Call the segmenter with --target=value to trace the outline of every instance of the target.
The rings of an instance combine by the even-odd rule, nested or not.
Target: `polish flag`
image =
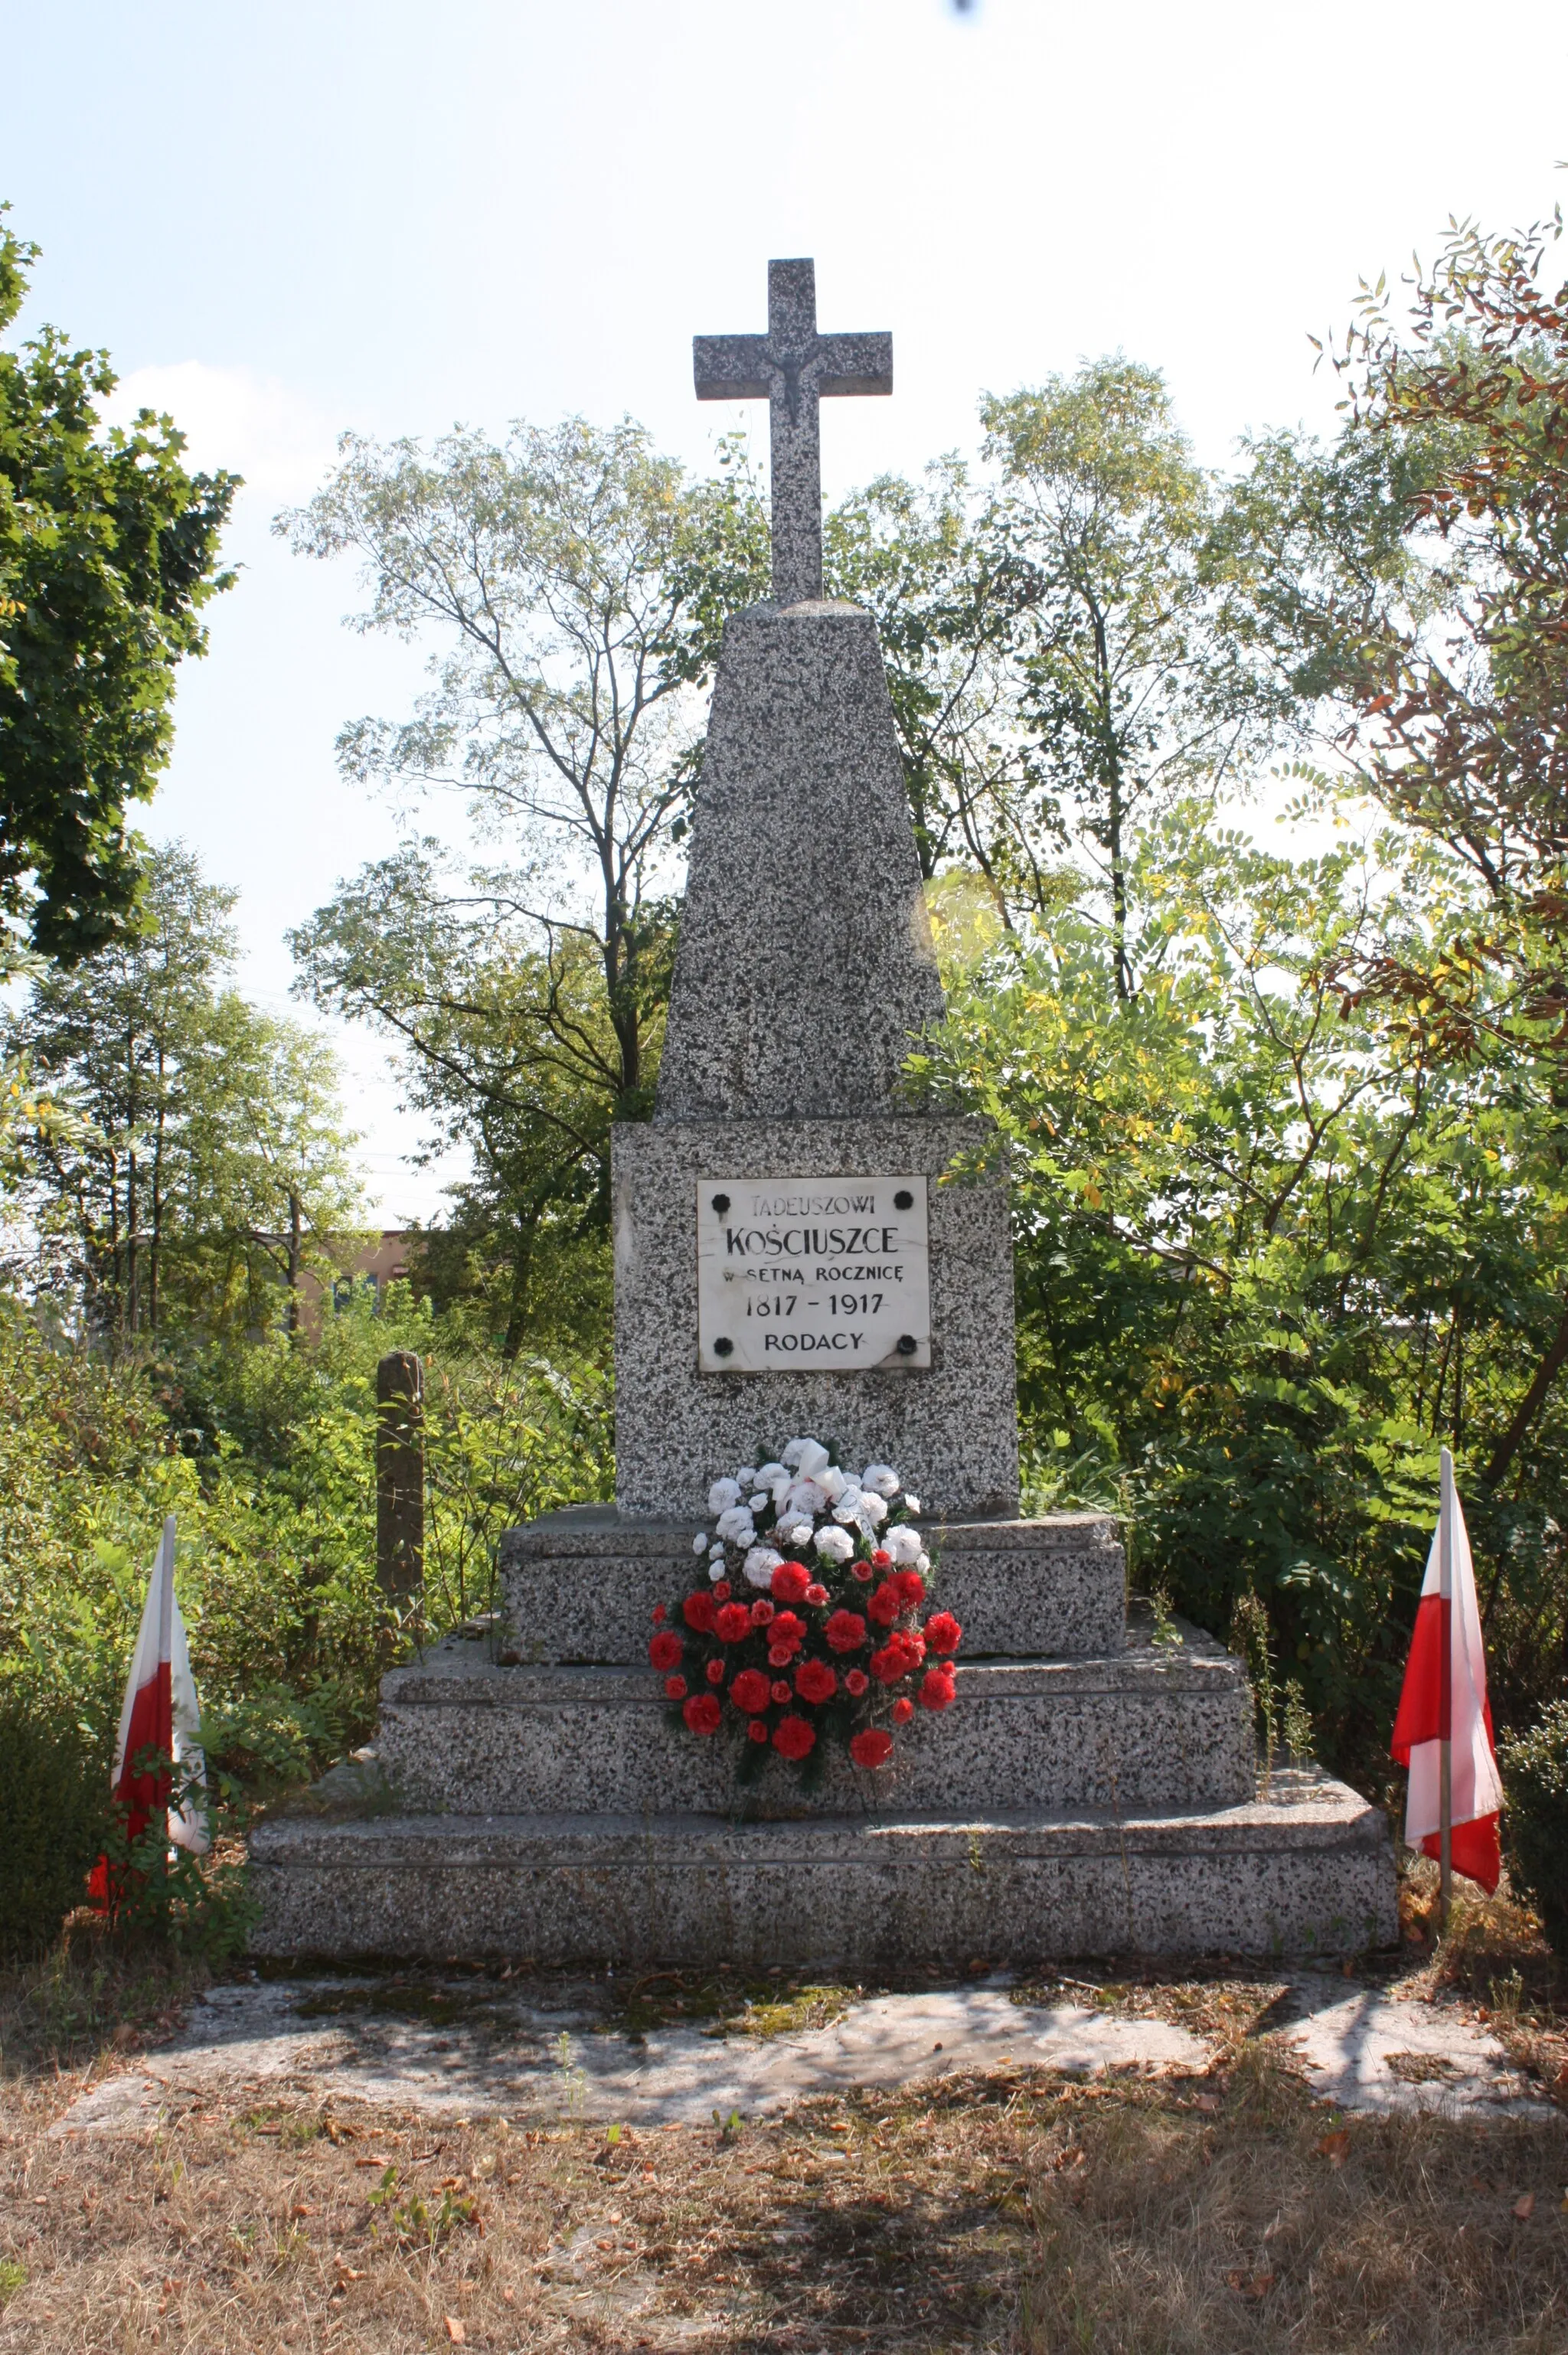
[[[1480,1621],[1469,1541],[1454,1484],[1451,1455],[1441,1453],[1441,1507],[1424,1577],[1391,1748],[1395,1762],[1409,1768],[1405,1839],[1435,1859],[1441,1851],[1441,1774],[1444,1742],[1449,1743],[1452,1868],[1493,1892],[1499,1878],[1499,1813],[1503,1794],[1496,1763]]]
[[[123,1809],[129,1839],[139,1838],[160,1808],[166,1811],[168,1839],[194,1853],[204,1853],[209,1845],[204,1817],[190,1785],[193,1778],[205,1788],[205,1760],[196,1739],[200,1718],[185,1628],[175,1593],[176,1518],[167,1517],[153,1567],[122,1710],[112,1782],[112,1796]],[[185,1804],[171,1806],[169,1774],[133,1771],[138,1756],[151,1748],[174,1760],[180,1772]],[[101,1856],[89,1878],[89,1897],[102,1911],[113,1903],[109,1860]]]

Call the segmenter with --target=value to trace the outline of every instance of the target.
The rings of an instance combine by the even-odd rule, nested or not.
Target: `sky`
[[[1360,282],[1432,253],[1451,214],[1509,229],[1552,210],[1568,149],[1568,13],[1552,0],[1520,0],[1508,13],[1508,71],[1488,66],[1487,17],[1440,0],[1066,7],[1043,0],[267,0],[267,5],[0,2],[0,183],[15,230],[43,247],[21,333],[45,319],[113,355],[123,411],[144,402],[174,413],[198,464],[244,474],[226,549],[240,581],[210,608],[211,652],[180,677],[176,751],[144,830],[191,844],[212,877],[239,890],[245,989],[274,1011],[291,1007],[286,932],[399,835],[391,812],[336,774],[333,741],[350,718],[402,713],[419,689],[421,652],[343,627],[357,599],[352,571],[292,557],[269,525],[322,479],[341,431],[389,437],[630,413],[695,467],[744,412],[693,400],[689,336],[763,327],[768,257],[814,254],[822,327],[893,331],[895,398],[833,402],[823,413],[826,494],[975,441],[976,401],[1115,349],[1163,368],[1200,457],[1222,465],[1249,427],[1332,421],[1334,389],[1307,338],[1344,327]],[[389,1225],[437,1212],[453,1164],[416,1165],[420,1138],[379,1039],[333,1025],[366,1162],[369,1215]]]

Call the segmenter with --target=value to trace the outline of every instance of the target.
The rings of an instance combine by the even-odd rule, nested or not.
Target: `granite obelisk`
[[[823,599],[818,399],[891,390],[891,336],[817,334],[812,262],[770,263],[768,334],[694,339],[698,396],[770,400],[774,596],[727,624],[713,698],[654,1122],[615,1133],[617,1502],[628,1515],[697,1509],[715,1473],[772,1435],[821,1430],[851,1455],[894,1456],[923,1499],[944,1513],[1009,1513],[1018,1500],[1011,1263],[1004,1178],[983,1163],[982,1124],[911,1111],[900,1095],[909,1052],[944,1011],[897,732],[872,615],[856,605]]]

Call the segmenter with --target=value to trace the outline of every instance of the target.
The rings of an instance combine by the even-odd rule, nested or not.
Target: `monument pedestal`
[[[1123,1555],[1108,1517],[955,1522],[935,1531],[940,1600],[966,1627],[953,1710],[908,1728],[895,1769],[865,1775],[841,1758],[810,1796],[778,1760],[749,1793],[736,1792],[731,1744],[673,1735],[645,1654],[654,1603],[674,1601],[694,1575],[690,1524],[589,1508],[513,1531],[503,1547],[506,1633],[487,1639],[452,1638],[384,1680],[376,1784],[344,1809],[271,1818],[252,1839],[252,1880],[263,1913],[254,1949],[275,1956],[530,1957],[543,1964],[824,1965],[855,1972],[1107,1954],[1348,1952],[1388,1943],[1396,1933],[1392,1852],[1381,1812],[1316,1771],[1284,1770],[1259,1785],[1243,1664],[1191,1627],[1158,1645],[1147,1609],[1125,1610]]]

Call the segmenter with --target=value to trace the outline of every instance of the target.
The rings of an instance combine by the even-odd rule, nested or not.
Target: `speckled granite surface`
[[[1005,1175],[994,1167],[958,1174],[961,1162],[986,1150],[989,1134],[980,1121],[872,1114],[854,1120],[763,1118],[616,1126],[613,1135],[617,1504],[626,1515],[700,1515],[712,1479],[799,1433],[838,1444],[843,1462],[890,1461],[930,1512],[948,1518],[1016,1513],[1018,1484],[1012,1261]],[[754,1375],[699,1372],[695,1180],[717,1168],[733,1177],[920,1173],[933,1179],[929,1196],[931,1367]]]
[[[1328,1778],[1287,1777],[1274,1798],[1212,1811],[941,1814],[740,1826],[683,1815],[391,1817],[336,1825],[273,1817],[252,1838],[252,1884],[262,1908],[254,1950],[271,1955],[531,1956],[540,1963],[830,1964],[859,1970],[1115,1954],[1349,1952],[1389,1943],[1395,1934],[1392,1854],[1383,1815]]]
[[[767,602],[733,615],[725,625],[693,818],[691,851],[656,1106],[658,1121],[749,1117],[763,1123],[888,1112],[912,1038],[942,1016],[943,1001],[910,814],[900,747],[873,616],[856,605],[816,601],[783,608]],[[805,1172],[818,1164],[786,1158],[774,1168]]]
[[[502,1537],[499,1560],[507,1613],[525,1662],[645,1663],[654,1609],[704,1582],[690,1540],[700,1520],[626,1519],[606,1506],[554,1514]],[[933,1596],[965,1626],[964,1657],[1080,1657],[1113,1653],[1123,1645],[1125,1560],[1110,1517],[1078,1513],[1031,1521],[978,1521],[928,1531],[937,1562]]]
[[[821,1790],[807,1797],[784,1761],[771,1759],[752,1802],[764,1811],[833,1813],[848,1807],[971,1808],[1006,1800],[1009,1806],[1226,1805],[1242,1801],[1254,1786],[1252,1702],[1239,1662],[1193,1632],[1179,1651],[1133,1645],[1115,1657],[958,1664],[956,1705],[935,1720],[921,1710],[900,1735],[894,1765],[876,1774],[862,1774],[835,1747]],[[725,1813],[734,1806],[735,1750],[721,1735],[699,1742],[676,1729],[650,1671],[613,1668],[495,1668],[479,1645],[451,1642],[384,1679],[378,1759],[411,1805],[471,1812],[625,1812],[656,1793],[663,1806]]]

